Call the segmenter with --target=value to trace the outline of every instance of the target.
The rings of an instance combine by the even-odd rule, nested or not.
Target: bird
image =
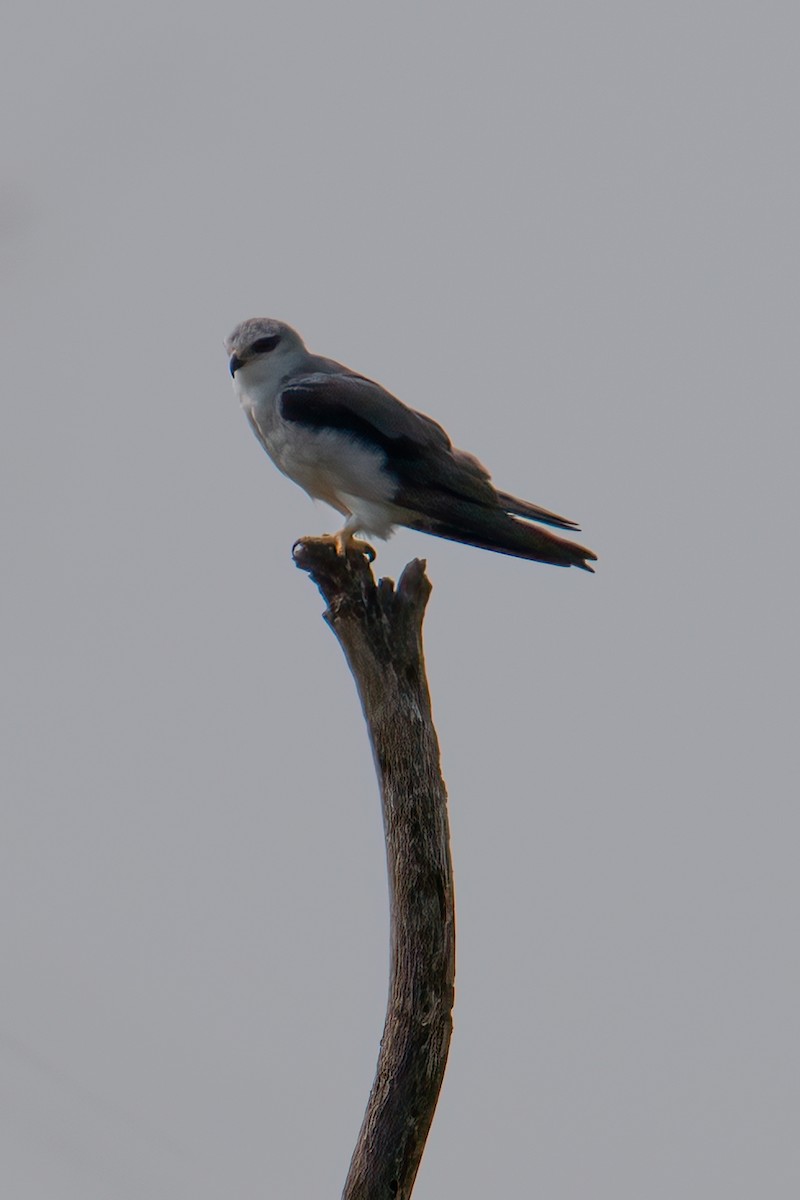
[[[496,489],[486,468],[471,454],[454,447],[443,427],[430,417],[404,404],[379,384],[333,360],[310,353],[296,330],[273,318],[250,318],[237,325],[225,343],[234,390],[255,434],[276,467],[314,498],[324,501],[345,518],[341,530],[317,540],[331,542],[339,556],[357,552],[374,559],[372,547],[355,534],[387,539],[398,525],[512,557],[592,571],[593,551],[550,532],[541,526],[574,532],[580,527],[558,514]]]

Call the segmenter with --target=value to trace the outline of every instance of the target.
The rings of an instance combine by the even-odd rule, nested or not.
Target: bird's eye
[[[280,341],[280,335],[273,335],[260,338],[253,342],[250,348],[251,352],[255,354],[267,353],[271,351],[277,346]]]

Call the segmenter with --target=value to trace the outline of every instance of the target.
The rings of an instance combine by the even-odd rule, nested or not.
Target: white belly
[[[316,430],[278,419],[265,430],[254,411],[248,412],[262,443],[277,467],[315,499],[323,500],[348,518],[348,526],[361,532],[385,538],[391,534],[398,512],[392,501],[395,487],[386,467],[386,454],[336,430]]]

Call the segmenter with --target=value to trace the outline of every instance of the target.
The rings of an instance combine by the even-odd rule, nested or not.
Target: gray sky
[[[0,51],[4,161],[0,178],[0,261],[6,430],[0,450],[4,550],[0,882],[0,1162],[13,1200],[338,1196],[371,1082],[387,991],[387,902],[379,803],[355,692],[312,586],[290,563],[294,538],[333,528],[333,516],[272,470],[232,396],[221,340],[242,317],[271,314],[297,326],[313,349],[350,364],[434,416],[510,490],[576,519],[600,559],[597,577],[517,562],[402,531],[379,551],[378,568],[394,577],[411,556],[427,556],[434,591],[425,628],[429,673],[451,802],[459,936],[456,1024],[450,1067],[414,1197],[551,1196],[557,1200],[794,1197],[800,1188],[797,748],[798,109],[796,5],[775,3],[609,4],[142,4],[17,5]]]

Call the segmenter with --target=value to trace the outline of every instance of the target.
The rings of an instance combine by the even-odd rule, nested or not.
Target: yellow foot
[[[346,557],[348,553],[359,554],[366,557],[369,563],[375,561],[376,553],[373,547],[365,541],[356,538],[347,531],[343,530],[331,536],[337,554],[342,557]]]
[[[333,545],[338,556],[345,557],[349,554],[356,554],[363,555],[371,563],[376,559],[376,552],[372,546],[366,542],[355,538],[352,533],[346,530],[342,530],[334,534],[326,534],[316,538],[307,539],[307,541]]]

